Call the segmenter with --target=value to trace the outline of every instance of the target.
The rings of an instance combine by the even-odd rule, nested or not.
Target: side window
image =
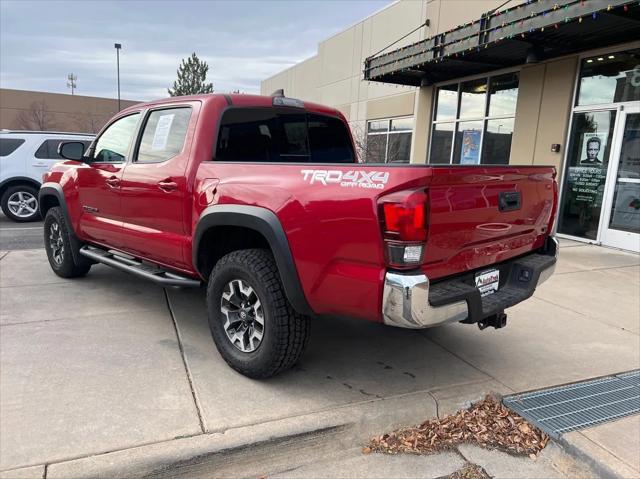
[[[11,154],[21,146],[25,141],[24,139],[6,138],[0,138],[0,157],[4,157]]]
[[[262,162],[279,161],[276,149],[278,134],[277,118],[274,110],[268,109],[258,109],[244,108],[242,109],[232,109],[225,112],[222,116],[218,141],[216,149],[216,160],[221,161],[248,162]]]
[[[94,151],[93,162],[122,162],[126,160],[126,155],[140,115],[136,113],[117,120],[106,129],[97,141]]]
[[[50,139],[44,141],[40,146],[35,154],[35,158],[46,159],[62,160],[63,158],[57,154],[59,144],[63,142],[76,141],[72,139]],[[90,145],[90,141],[80,140],[85,146],[85,150]]]
[[[337,118],[312,114],[308,114],[309,143],[311,152],[311,161],[321,163],[353,163],[354,159],[353,146],[346,126],[343,121]]]
[[[191,108],[175,108],[152,111],[149,115],[145,125],[140,144],[136,161],[140,163],[163,162],[179,154],[182,150],[191,115]]]
[[[41,159],[46,159],[50,158],[49,155],[49,144],[48,144],[50,140],[45,140],[38,148],[35,153],[35,157]]]

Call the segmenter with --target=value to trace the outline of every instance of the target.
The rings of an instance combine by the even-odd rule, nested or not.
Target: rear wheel
[[[70,225],[67,225],[64,215],[59,207],[54,207],[49,209],[46,215],[44,225],[44,238],[45,248],[50,265],[55,274],[64,278],[72,278],[86,275],[91,267],[91,262],[87,259],[80,257],[77,262],[73,257],[72,250]]]
[[[38,200],[38,191],[35,187],[25,184],[8,187],[0,200],[0,205],[4,214],[9,218],[17,222],[25,222],[34,221],[40,218]]]
[[[207,292],[208,319],[214,341],[221,355],[230,366],[244,375],[253,378],[267,378],[291,367],[299,360],[308,341],[309,331],[308,318],[295,312],[287,300],[273,256],[269,251],[261,249],[248,249],[233,252],[225,256],[217,263],[210,276]]]

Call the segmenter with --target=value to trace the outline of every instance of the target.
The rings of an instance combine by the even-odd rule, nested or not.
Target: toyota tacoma
[[[347,121],[337,109],[289,98],[278,92],[272,96],[214,94],[172,98],[133,106],[118,113],[87,148],[80,141],[62,143],[58,149],[63,160],[46,173],[39,194],[46,250],[50,266],[57,275],[68,278],[86,275],[93,264],[102,263],[171,287],[206,287],[208,320],[214,342],[228,365],[254,379],[272,376],[296,364],[309,337],[309,321],[326,315],[358,318],[403,328],[426,328],[454,322],[499,327],[506,325],[505,309],[527,299],[554,271],[558,245],[551,232],[557,207],[556,169],[544,166],[377,164],[358,163]]]

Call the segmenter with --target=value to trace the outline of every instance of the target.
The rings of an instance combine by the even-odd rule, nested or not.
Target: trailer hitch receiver
[[[507,322],[507,316],[505,312],[501,312],[487,317],[477,323],[480,330],[483,330],[491,326],[497,329],[503,328]]]

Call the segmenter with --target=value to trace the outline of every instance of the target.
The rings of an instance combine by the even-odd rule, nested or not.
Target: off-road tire
[[[9,187],[5,190],[0,199],[0,206],[4,214],[10,219],[16,222],[28,222],[35,221],[40,219],[40,215],[38,207],[38,189],[33,186],[25,184],[21,184]],[[9,200],[17,194],[23,192],[31,196],[30,197],[35,198],[35,204],[31,203],[30,207],[35,209],[34,213],[27,216],[18,216],[13,212],[9,206]]]
[[[44,226],[44,238],[45,248],[50,265],[55,274],[64,278],[71,278],[83,276],[89,272],[92,263],[87,258],[79,257],[77,262],[72,252],[72,241],[70,227],[67,223],[63,214],[59,207],[54,207],[49,209],[45,217]],[[55,238],[55,234],[56,224],[59,232],[62,250],[56,250],[52,245],[52,234]],[[54,259],[57,255],[59,260]]]
[[[260,249],[246,249],[230,253],[220,259],[210,274],[207,290],[207,307],[209,324],[213,338],[218,350],[226,362],[235,370],[248,377],[258,379],[271,377],[293,366],[300,358],[307,344],[309,336],[309,318],[294,311],[287,299],[274,258],[268,250]],[[253,352],[243,352],[235,346],[228,337],[224,327],[226,317],[221,310],[223,292],[230,282],[238,279],[249,285],[255,292],[263,307],[264,319],[264,327],[262,339],[258,347]]]

